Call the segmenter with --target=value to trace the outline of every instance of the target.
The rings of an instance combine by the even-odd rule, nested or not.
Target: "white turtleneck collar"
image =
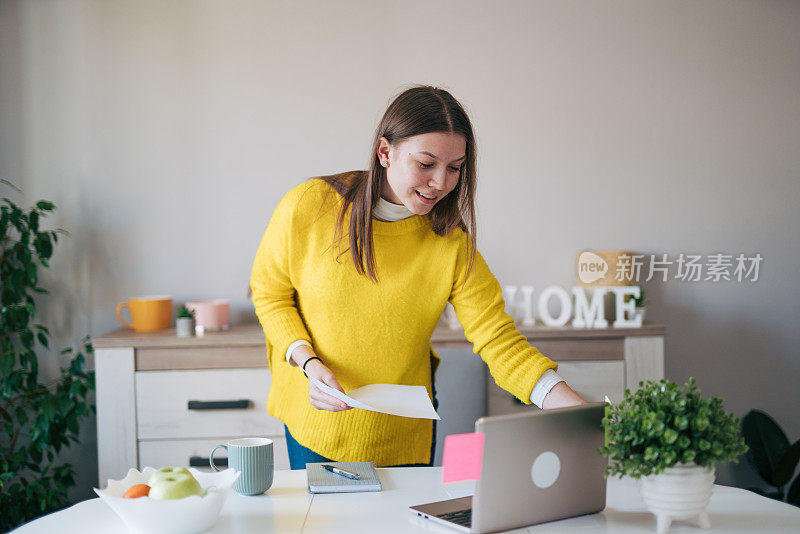
[[[416,215],[403,205],[399,205],[391,203],[381,197],[380,196],[373,212],[373,217],[385,221],[396,221]]]

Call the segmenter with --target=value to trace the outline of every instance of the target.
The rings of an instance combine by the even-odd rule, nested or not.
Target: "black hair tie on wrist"
[[[305,368],[308,363],[312,360],[319,360],[324,366],[324,364],[320,358],[316,356],[313,357],[312,357],[307,360],[304,363],[302,367],[303,372],[305,372]]]

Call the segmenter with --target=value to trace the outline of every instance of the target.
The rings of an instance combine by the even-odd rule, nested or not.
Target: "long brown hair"
[[[474,200],[476,185],[476,157],[475,140],[471,123],[461,104],[446,90],[427,85],[416,85],[402,92],[389,105],[376,129],[367,171],[357,171],[317,177],[331,185],[343,197],[343,204],[337,220],[334,237],[334,246],[342,240],[341,231],[348,207],[352,206],[349,228],[349,248],[339,253],[337,258],[349,250],[358,273],[367,275],[377,283],[372,235],[372,216],[386,178],[386,170],[380,163],[377,153],[381,136],[394,146],[409,137],[432,132],[457,133],[466,139],[466,152],[456,187],[430,210],[426,216],[431,219],[433,231],[443,237],[459,226],[468,235],[470,243],[467,276],[472,269],[476,247],[476,221]]]

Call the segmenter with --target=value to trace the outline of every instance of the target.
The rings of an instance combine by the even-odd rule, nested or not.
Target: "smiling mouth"
[[[432,201],[439,197],[436,196],[427,196],[423,194],[419,191],[415,191],[419,196],[426,200]]]

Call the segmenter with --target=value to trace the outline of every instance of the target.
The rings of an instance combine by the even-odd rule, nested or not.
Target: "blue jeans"
[[[325,457],[298,443],[291,434],[287,426],[284,425],[291,470],[301,470],[306,468],[306,463],[311,463],[330,462],[334,460]],[[433,429],[430,455],[430,459],[429,463],[407,464],[388,467],[414,467],[433,466],[436,443],[436,420],[433,420]],[[432,384],[433,407],[438,410],[435,386]]]

